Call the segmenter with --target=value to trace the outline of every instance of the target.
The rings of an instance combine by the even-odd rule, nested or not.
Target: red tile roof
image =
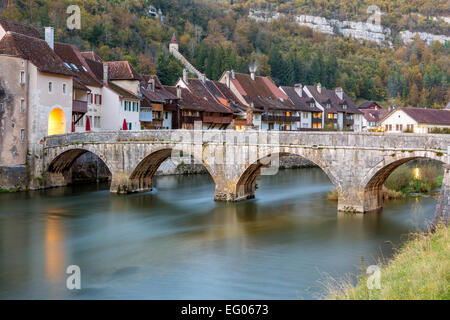
[[[359,109],[364,109],[377,108],[381,108],[381,106],[380,106],[374,101],[370,101],[362,103],[359,107]]]
[[[235,73],[235,78],[230,79],[245,100],[249,105],[253,104],[254,108],[265,110],[289,110],[293,111],[298,109],[279,88],[274,85],[268,77],[255,76],[255,80],[252,80],[250,75],[238,73]]]
[[[171,43],[176,44],[178,43],[176,37],[175,33],[173,33],[170,43],[173,44]]]
[[[89,52],[81,52],[82,55],[87,59],[93,60],[94,61],[103,63],[103,60],[97,55],[92,51],[87,51]]]
[[[233,113],[233,110],[229,107],[226,106],[217,100],[216,96],[218,93],[219,97],[224,98],[216,88],[213,83],[208,83],[208,86],[199,79],[188,79],[188,87],[190,91],[205,107],[205,111],[211,112],[228,113]],[[215,92],[215,96],[212,92]]]
[[[0,19],[0,25],[5,31],[6,32],[10,31],[12,32],[21,34],[37,38],[41,38],[41,35],[39,31],[34,27],[19,23],[19,22],[8,20]]]
[[[17,33],[9,32],[3,38],[0,42],[0,54],[19,57],[23,59],[28,60],[32,63],[42,72],[57,74],[68,76],[74,76],[68,68],[64,66],[63,62],[59,56],[52,50],[44,40],[38,38],[32,37]]]
[[[337,96],[335,91],[327,89],[324,87],[321,88],[321,92],[319,93],[316,86],[305,86],[312,95],[316,101],[324,107],[326,112],[340,112],[352,114],[361,114],[362,112],[355,106],[353,102],[344,91],[342,100]],[[331,108],[327,109],[326,106],[327,102],[330,102]],[[343,106],[345,104],[347,105],[347,109],[344,109]]]
[[[363,116],[367,121],[372,122],[377,122],[377,123],[383,120],[386,116],[390,114],[391,111],[387,109],[380,109],[376,110],[370,109],[364,109],[366,110],[362,110],[363,114]]]
[[[89,64],[87,63],[85,59],[79,51],[75,46],[69,44],[55,43],[54,51],[65,63],[69,64],[71,68],[73,73],[81,83],[85,85],[91,86],[102,87],[102,81],[97,79],[94,73],[90,68]],[[72,67],[75,65],[76,68]]]
[[[281,87],[286,94],[289,98],[292,103],[298,107],[301,111],[312,112],[321,112],[320,108],[315,107],[311,107],[309,103],[314,102],[314,98],[309,97],[303,90],[302,97],[299,96],[296,91],[294,87],[284,86],[283,86]]]
[[[436,109],[414,108],[400,108],[395,110],[400,110],[404,112],[409,116],[419,123],[424,124],[446,125],[450,125],[450,110],[442,109]]]
[[[137,80],[141,81],[144,80],[142,76],[136,71],[135,70],[128,61],[113,61],[111,62],[104,62],[109,68],[109,80]]]

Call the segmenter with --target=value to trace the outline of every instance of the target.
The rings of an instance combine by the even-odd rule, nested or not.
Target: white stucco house
[[[381,121],[380,126],[385,132],[390,132],[397,133],[402,132],[427,133],[434,129],[450,129],[450,110],[444,109],[435,109],[413,108],[398,108],[393,111]]]

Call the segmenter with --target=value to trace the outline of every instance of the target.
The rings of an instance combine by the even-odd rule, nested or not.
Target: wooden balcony
[[[182,123],[194,123],[194,121],[202,121],[202,118],[199,116],[183,116],[181,117]]]
[[[232,122],[232,115],[228,116],[203,116],[203,122],[206,123],[224,124],[228,124]]]
[[[300,117],[298,116],[287,116],[271,115],[263,114],[262,117],[262,121],[279,122],[296,122],[300,121]]]
[[[72,112],[75,113],[80,113],[84,114],[87,113],[88,109],[88,105],[87,101],[73,100],[72,108]]]

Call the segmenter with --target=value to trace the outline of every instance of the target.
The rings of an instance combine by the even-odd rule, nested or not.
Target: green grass
[[[368,290],[366,283],[367,277],[362,277],[357,285],[353,286],[349,281],[345,281],[326,286],[328,290],[328,298],[342,300],[450,300],[450,232],[449,227],[439,226],[435,232],[430,234],[414,234],[411,239],[396,253],[389,263],[385,265],[381,265],[381,289],[376,289]]]

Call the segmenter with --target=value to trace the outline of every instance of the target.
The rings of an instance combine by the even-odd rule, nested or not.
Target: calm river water
[[[318,168],[280,171],[277,175],[260,177],[256,199],[239,203],[228,204],[213,202],[214,184],[208,175],[157,177],[154,192],[124,196],[110,195],[106,185],[86,185],[17,194],[0,194],[0,298],[82,299],[317,299],[324,296],[322,282],[328,275],[338,279],[347,274],[359,274],[362,256],[367,266],[382,257],[390,258],[393,246],[399,246],[409,231],[424,227],[425,222],[431,220],[436,202],[432,197],[389,202],[382,213],[351,216],[337,214],[337,202],[326,201],[326,194],[334,188],[325,174]],[[66,287],[66,267],[77,264],[81,269],[81,290],[69,291]]]

